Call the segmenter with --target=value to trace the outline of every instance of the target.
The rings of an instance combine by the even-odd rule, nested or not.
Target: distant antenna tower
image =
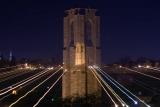
[[[11,62],[13,57],[12,51],[10,51],[9,58],[10,63]]]

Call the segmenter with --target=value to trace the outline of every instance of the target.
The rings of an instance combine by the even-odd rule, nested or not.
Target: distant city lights
[[[138,68],[141,68],[143,66],[139,65],[138,64]]]

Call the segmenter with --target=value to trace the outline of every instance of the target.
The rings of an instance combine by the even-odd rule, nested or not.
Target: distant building
[[[13,59],[12,51],[10,51],[9,58],[10,63]]]
[[[12,51],[10,51],[9,56],[9,65],[15,65],[16,61],[15,57],[13,55]]]
[[[90,65],[94,65],[95,64],[100,66],[101,65],[101,61],[100,34],[100,17],[96,15],[96,10],[94,9],[84,9],[74,8],[76,9],[71,9],[66,11],[66,15],[64,18],[64,42],[63,55],[64,71],[66,72],[64,76],[63,75],[62,86],[62,96],[65,100],[65,98],[70,98],[74,99],[78,97],[79,98],[84,98],[89,95],[93,95],[97,97],[101,97],[101,90],[99,85],[96,79],[90,70],[88,70],[88,66]]]

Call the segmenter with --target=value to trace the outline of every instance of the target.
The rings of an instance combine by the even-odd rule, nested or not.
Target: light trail
[[[13,88],[11,87],[16,87],[14,89],[17,88],[17,87],[22,85],[30,81],[43,74],[51,70],[46,70],[43,72],[42,70],[41,72],[31,76],[32,77],[29,77],[15,84],[9,86],[1,90],[0,91],[1,92],[3,91],[9,89],[9,91],[7,91],[4,93],[3,94],[1,93],[0,92],[0,97],[1,95],[2,94],[3,95],[4,94],[12,90]],[[58,68],[57,66],[55,69]],[[21,85],[18,85],[19,84]],[[18,86],[16,86],[16,85],[17,85]]]
[[[25,64],[20,64],[18,65],[9,67],[1,68],[0,69],[0,70],[9,69],[7,68],[12,68],[24,65]]]
[[[29,77],[15,84],[9,86],[1,90],[0,91],[1,92],[5,90],[10,89],[10,88],[15,86],[19,84],[32,78],[44,73],[48,71],[49,70],[43,71],[45,72],[41,71],[41,72],[31,76],[32,77]]]
[[[25,84],[18,89],[19,90],[27,86],[28,85],[29,85],[42,77],[48,74],[49,73],[51,72],[46,72],[45,74],[41,75],[35,79]]]
[[[160,70],[160,68],[156,67],[149,67],[155,69]]]
[[[105,81],[97,72],[93,67],[89,68],[92,69],[99,78],[100,80],[101,78],[101,80],[105,85],[112,93],[121,104],[123,107],[125,106],[128,107],[128,106],[119,96],[106,82]]]
[[[5,76],[8,76],[9,74],[12,74],[13,73],[14,74],[14,73],[22,72],[20,70],[18,71],[18,70],[12,70],[12,71],[8,71],[8,72],[2,72],[2,73],[0,73],[0,78],[3,78],[3,76],[5,77]],[[8,75],[7,74],[8,74]]]
[[[113,103],[115,107],[118,107],[118,105],[113,99],[109,93],[107,91],[99,79],[93,71],[91,70],[93,74],[103,89],[109,97]]]
[[[154,67],[148,67],[142,66],[140,67],[144,68],[156,71],[160,71],[160,68]]]
[[[39,84],[29,91],[24,95],[22,96],[17,100],[10,105],[8,106],[11,107],[13,106],[20,101],[21,99],[25,98],[25,97],[36,89],[48,80],[58,72],[63,68],[61,67],[60,69],[55,72],[50,76],[43,81]]]
[[[38,105],[45,97],[50,91],[57,83],[62,77],[64,75],[64,71],[61,76],[60,74],[60,76],[52,85],[47,91],[48,92],[44,92],[46,93],[38,100],[36,104],[35,103],[33,107],[39,106]]]
[[[149,78],[155,79],[160,81],[160,78],[155,77],[144,73],[140,72],[137,71],[126,67],[121,67],[130,71],[131,71],[135,72],[144,76],[151,77]]]
[[[18,91],[22,89],[27,86],[36,81],[42,77],[46,75],[48,75],[46,74],[50,72],[45,73],[44,75],[42,75],[35,79],[29,82],[17,89],[17,91]],[[6,98],[10,96],[12,94],[10,93],[4,96],[5,97],[0,98],[0,102],[1,101]]]
[[[108,77],[108,74],[107,76],[102,72],[99,70],[98,71],[108,80],[116,87],[124,94],[135,104],[137,105],[139,103],[137,101],[133,99],[133,98],[120,88],[117,84],[112,81],[114,81],[113,77],[112,79]]]
[[[142,68],[151,69],[155,70],[160,71],[160,68],[158,67],[153,67],[148,65],[146,66],[142,66],[140,65],[137,67]]]
[[[46,70],[46,71],[39,73],[41,74],[36,74],[31,77],[28,78],[17,83],[7,87],[8,88],[5,88],[1,90],[0,89],[0,93],[1,91],[0,96],[5,94],[9,92],[10,91],[11,91],[16,88],[32,80],[45,73],[49,71],[50,70]],[[6,90],[8,91],[3,92],[1,92],[5,90]],[[35,75],[36,75],[36,76],[35,77]],[[8,89],[9,90],[7,90],[7,89]]]
[[[10,94],[3,96],[5,97],[0,98],[0,102],[1,101],[6,98],[10,96],[11,94],[10,92]]]
[[[19,76],[24,75],[24,74],[32,72],[33,71],[30,71],[26,70],[28,71],[23,71],[23,72],[13,76],[9,76],[4,79],[0,80],[0,83],[6,81],[10,79],[12,79]]]
[[[126,91],[129,93],[141,102],[147,107],[149,107],[151,106],[145,103],[145,102],[140,99],[135,95],[127,89],[122,85],[115,80],[105,72],[98,67],[99,66],[94,66],[94,68],[102,72],[115,82],[117,84],[121,87]]]

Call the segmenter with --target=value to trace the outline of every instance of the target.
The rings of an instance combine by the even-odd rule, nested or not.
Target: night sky
[[[45,59],[54,57],[58,59],[62,59],[63,35],[63,22],[64,10],[76,7],[90,7],[98,9],[101,17],[101,25],[102,53],[103,63],[110,63],[118,60],[121,58],[128,56],[136,58],[137,57],[142,57],[140,56],[157,59],[160,59],[160,3],[156,1],[152,0],[1,0],[0,3],[0,52],[7,56],[9,53],[9,51],[13,51],[14,55],[19,58],[25,57],[36,58],[41,58]]]

